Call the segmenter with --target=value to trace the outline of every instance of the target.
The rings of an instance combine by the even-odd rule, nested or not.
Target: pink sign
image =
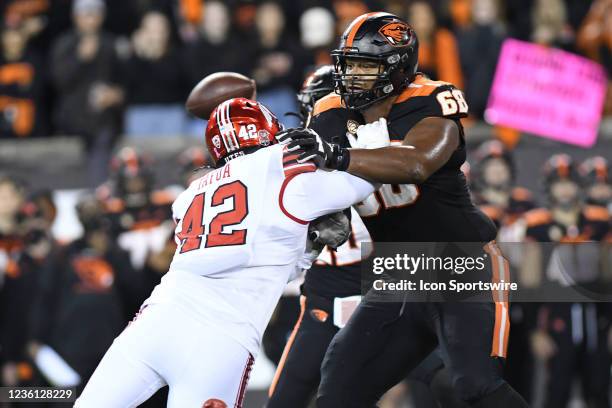
[[[582,57],[563,51],[517,40],[509,39],[504,42],[501,52],[484,119],[491,123],[506,126],[554,140],[589,148],[595,143],[602,114],[607,81],[605,72],[600,65]]]

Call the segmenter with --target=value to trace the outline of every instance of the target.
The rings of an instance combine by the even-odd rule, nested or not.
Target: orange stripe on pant
[[[288,355],[293,344],[298,330],[301,324],[305,312],[305,308],[306,296],[300,296],[300,314],[292,332],[288,340],[283,352],[276,371],[271,385],[268,392],[268,396],[271,397],[275,389],[278,382]]]
[[[510,325],[509,311],[508,294],[506,290],[501,290],[492,294],[495,304],[495,321],[491,351],[491,356],[506,358]],[[496,283],[502,280],[507,283],[510,283],[509,265],[494,240],[484,246],[485,252],[490,255],[493,272],[493,282]]]

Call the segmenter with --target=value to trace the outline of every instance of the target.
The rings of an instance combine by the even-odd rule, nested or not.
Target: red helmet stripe
[[[223,109],[223,104],[227,102],[223,102],[222,104],[217,107],[217,111],[216,115],[217,119],[217,124],[219,131],[221,139],[223,142],[226,152],[227,153],[231,152],[227,142],[223,131],[224,127],[223,118],[222,120],[223,113],[222,115]]]
[[[237,139],[235,130],[234,125],[231,119],[230,110],[231,103],[227,102],[229,103],[226,103],[225,116],[227,123],[228,135],[228,139],[235,150],[240,149],[240,145]]]

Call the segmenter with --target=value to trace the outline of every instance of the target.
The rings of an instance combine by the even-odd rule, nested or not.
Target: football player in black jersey
[[[497,232],[492,222],[472,204],[464,175],[459,168],[465,160],[465,143],[460,118],[467,116],[468,106],[461,91],[447,83],[432,81],[417,72],[418,41],[414,32],[404,21],[389,13],[377,12],[363,15],[354,20],[343,34],[339,48],[333,52],[336,70],[335,78],[338,95],[330,94],[316,103],[310,129],[287,130],[280,140],[301,151],[300,160],[314,160],[321,168],[344,171],[384,184],[380,190],[358,208],[374,241],[459,242],[483,242],[492,254],[500,254],[493,241]],[[368,292],[345,328],[334,338],[326,354],[317,400],[318,407],[372,407],[384,392],[399,381],[440,343],[445,363],[452,371],[453,386],[463,400],[476,407],[527,407],[526,403],[503,379],[501,375],[509,326],[507,305],[487,303],[392,303],[371,301]],[[395,145],[370,149],[349,149],[345,135],[356,127],[359,142],[359,124],[367,123],[363,137],[393,140]]]
[[[303,407],[308,406],[319,385],[321,364],[329,343],[350,314],[346,309],[350,304],[355,308],[359,301],[355,296],[361,296],[360,277],[361,241],[369,241],[370,237],[359,216],[353,211],[351,219],[352,232],[349,240],[334,251],[326,247],[320,257],[307,272],[301,290],[300,305],[301,309],[300,314],[283,352],[269,392],[268,408]],[[307,77],[298,96],[302,126],[306,127],[310,121],[315,102],[334,90],[333,77],[334,67],[326,64]],[[345,317],[337,315],[341,309]]]

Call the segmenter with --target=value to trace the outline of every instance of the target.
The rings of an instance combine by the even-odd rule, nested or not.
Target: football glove
[[[356,131],[357,137],[347,132],[347,137],[352,148],[374,149],[390,146],[390,140],[388,132],[387,123],[385,118],[380,118],[380,119],[369,124],[359,126]]]
[[[297,161],[301,163],[308,161],[313,161],[320,169],[337,170],[343,171],[347,169],[350,159],[350,155],[348,149],[343,148],[336,144],[325,142],[314,130],[307,128],[292,128],[280,132],[275,136],[280,143],[286,144],[289,151],[299,153]]]
[[[343,211],[322,216],[316,219],[309,224],[308,235],[309,239],[314,243],[322,246],[326,245],[332,249],[336,249],[348,240],[351,232],[350,220]]]

